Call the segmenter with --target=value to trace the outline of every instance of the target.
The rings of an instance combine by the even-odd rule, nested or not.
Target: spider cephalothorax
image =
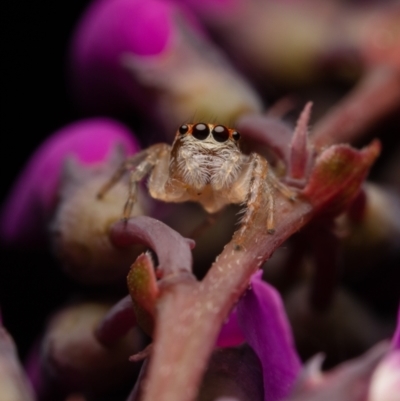
[[[201,191],[206,185],[210,185],[214,190],[220,190],[229,187],[236,179],[240,171],[240,164],[237,162],[241,159],[242,154],[238,146],[238,141],[240,137],[240,133],[221,125],[216,125],[199,123],[194,125],[182,125],[179,129],[171,149],[170,169],[176,177],[180,177],[182,181],[195,188]]]
[[[240,150],[239,144],[240,134],[233,129],[220,125],[198,123],[196,124],[184,124],[178,130],[172,146],[162,143],[156,144],[126,160],[116,173],[103,187],[98,194],[100,198],[117,182],[126,171],[131,171],[129,195],[124,210],[124,218],[128,218],[133,205],[136,201],[137,185],[145,176],[149,175],[148,187],[150,194],[153,198],[168,202],[174,202],[195,201],[201,204],[208,213],[216,213],[229,204],[235,204],[246,203],[246,208],[242,221],[241,232],[243,232],[260,206],[265,203],[268,209],[267,231],[271,234],[274,230],[273,209],[274,202],[273,189],[279,188],[291,196],[290,191],[285,189],[269,169],[268,161],[257,153],[245,154]]]

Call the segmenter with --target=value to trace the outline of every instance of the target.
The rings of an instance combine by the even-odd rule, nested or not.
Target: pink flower
[[[10,192],[1,212],[0,223],[0,235],[3,241],[11,245],[17,245],[37,243],[43,238],[48,221],[54,211],[57,202],[60,180],[64,163],[71,155],[82,163],[90,165],[104,161],[116,144],[120,144],[127,155],[138,151],[139,146],[129,129],[117,122],[107,119],[100,118],[80,121],[69,125],[57,131],[44,142],[31,157]]]
[[[78,100],[85,109],[120,114],[124,112],[142,111],[151,119],[153,124],[164,129],[169,135],[173,134],[179,125],[194,118],[208,120],[218,116],[219,123],[233,123],[240,115],[261,110],[261,101],[256,93],[234,69],[224,55],[207,37],[193,15],[187,9],[172,2],[157,0],[102,0],[93,3],[86,12],[78,26],[71,44],[70,59],[72,85]]]
[[[222,330],[217,345],[234,345],[234,337],[240,343],[244,339],[253,349],[257,355],[262,365],[264,386],[264,401],[279,401],[289,394],[301,370],[302,365],[296,350],[291,330],[280,295],[272,286],[262,280],[262,270],[252,276],[250,288],[241,299],[237,306],[237,311],[232,314],[227,324]]]
[[[166,46],[172,31],[171,20],[172,7],[163,1],[152,0],[147,2],[127,0],[110,1],[106,0],[95,1],[89,7],[79,23],[71,44],[71,77],[79,101],[85,108],[94,109],[111,109],[115,111],[133,100],[137,99],[143,108],[144,104],[149,103],[150,99],[132,79],[129,71],[122,68],[121,55],[129,52],[138,56],[154,56],[163,51]]]

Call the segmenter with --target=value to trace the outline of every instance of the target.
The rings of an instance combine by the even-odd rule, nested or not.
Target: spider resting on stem
[[[184,124],[178,130],[172,146],[162,143],[156,144],[126,160],[111,178],[99,191],[98,198],[102,198],[105,194],[127,171],[131,171],[129,183],[129,194],[124,209],[124,218],[128,219],[137,196],[137,183],[149,174],[148,191],[153,198],[167,202],[175,202],[194,201],[200,203],[209,214],[217,213],[227,205],[245,203],[246,207],[238,234],[239,240],[252,220],[256,211],[266,202],[268,213],[266,228],[269,234],[274,234],[274,199],[273,188],[277,189],[290,199],[294,198],[293,192],[284,186],[274,175],[270,169],[267,161],[257,153],[245,154],[239,149],[240,133],[221,125],[198,123],[196,124]]]

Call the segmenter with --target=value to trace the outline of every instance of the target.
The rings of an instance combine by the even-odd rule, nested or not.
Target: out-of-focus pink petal
[[[400,350],[400,304],[399,306],[397,320],[397,324],[395,332],[393,336],[392,343],[392,347],[395,349]]]
[[[373,373],[367,401],[400,401],[400,350],[396,349],[388,354],[381,362]]]
[[[143,339],[138,330],[130,330],[118,343],[105,347],[96,339],[94,331],[111,306],[109,301],[92,301],[73,303],[65,307],[52,316],[46,328],[42,341],[40,351],[40,365],[43,372],[44,385],[48,387],[54,386],[59,389],[64,389],[70,392],[74,391],[92,395],[96,399],[127,381],[133,380],[137,366],[129,363],[128,359],[129,355],[134,354],[143,348]],[[60,398],[54,397],[48,399],[53,400]]]
[[[16,182],[3,206],[0,219],[0,236],[2,240],[12,245],[16,245],[37,242],[42,239],[47,221],[56,203],[61,174],[65,160],[70,157],[74,157],[83,164],[95,164],[105,160],[116,145],[120,145],[128,156],[139,149],[139,145],[128,128],[117,122],[101,118],[80,121],[67,126],[57,131],[44,142],[33,155],[26,165]]]
[[[71,44],[71,75],[74,87],[83,106],[103,109],[104,104],[111,108],[110,97],[117,108],[137,97],[141,98],[142,103],[149,102],[144,93],[133,80],[129,72],[122,68],[121,58],[123,54],[130,53],[139,56],[151,56],[159,54],[166,46],[169,40],[173,29],[172,22],[172,13],[175,7],[167,2],[156,0],[143,1],[139,0],[100,0],[92,3],[79,23]]]
[[[245,340],[244,336],[238,322],[237,311],[238,310],[234,309],[229,316],[223,327],[222,327],[219,335],[217,339],[216,345],[219,347],[230,347],[238,345],[244,342]]]
[[[18,358],[17,351],[13,340],[9,334],[0,323],[0,392],[1,400],[33,401],[34,399],[33,391],[26,377]]]
[[[251,288],[243,297],[238,304],[237,310],[238,314],[238,320],[246,340],[259,357],[263,368],[265,401],[277,401],[288,395],[301,369],[301,363],[295,348],[290,327],[281,298],[276,290],[261,279],[262,271],[253,275],[251,282]]]
[[[223,53],[207,37],[195,17],[187,8],[170,1],[150,0],[104,0],[93,3],[79,23],[71,44],[70,57],[70,65],[71,81],[77,100],[83,108],[93,111],[120,114],[134,110],[141,111],[158,128],[157,133],[164,132],[172,135],[178,126],[194,117],[207,120],[216,116],[221,124],[231,124],[241,115],[251,112],[259,112],[262,107],[261,100],[257,94],[238,72],[234,69]]]

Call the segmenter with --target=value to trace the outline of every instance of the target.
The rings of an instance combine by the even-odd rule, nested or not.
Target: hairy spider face
[[[191,186],[195,188],[200,189],[209,184],[215,189],[220,189],[229,185],[234,181],[238,174],[241,166],[238,162],[241,158],[241,152],[238,144],[240,137],[239,133],[222,125],[218,125],[201,123],[195,124],[184,124],[178,129],[175,140],[172,146],[170,169],[170,174]]]

